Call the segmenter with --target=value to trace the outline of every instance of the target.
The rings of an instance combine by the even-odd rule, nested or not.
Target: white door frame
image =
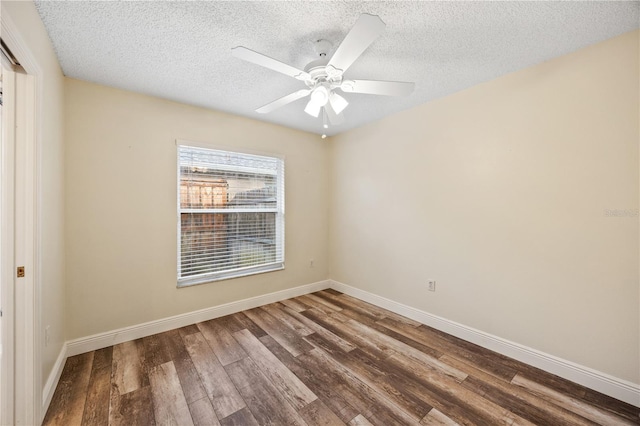
[[[14,308],[13,312],[14,348],[14,364],[13,401],[6,402],[14,408],[7,413],[13,416],[13,422],[8,424],[27,425],[41,424],[43,411],[41,345],[41,280],[39,250],[40,246],[40,154],[43,74],[38,63],[24,41],[19,30],[7,14],[3,14],[1,21],[1,32],[3,40],[28,74],[16,74],[16,122],[18,126],[14,134],[14,186],[15,190],[12,206],[15,210],[14,222],[13,259],[6,272],[12,276],[9,283],[13,285]],[[15,278],[16,266],[25,266],[25,278]],[[2,244],[8,243],[2,235]]]

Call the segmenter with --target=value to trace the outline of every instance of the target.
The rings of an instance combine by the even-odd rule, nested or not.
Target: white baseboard
[[[640,385],[626,381],[572,362],[499,337],[429,313],[348,285],[330,279],[330,287],[336,290],[417,321],[434,328],[543,370],[630,404],[640,407]]]
[[[40,421],[44,420],[45,415],[51,402],[54,393],[62,373],[67,357],[67,342],[64,342],[47,380],[43,388],[42,397],[42,407],[41,414],[42,418]]]
[[[67,342],[67,356],[72,356],[159,333],[253,308],[324,289],[329,288],[329,281],[325,280],[258,296],[174,316],[89,336]]]

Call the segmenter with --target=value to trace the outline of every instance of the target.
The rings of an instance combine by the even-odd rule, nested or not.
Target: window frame
[[[176,230],[177,240],[177,287],[182,288],[197,285],[281,270],[285,270],[285,157],[278,154],[241,149],[234,147],[222,146],[176,139],[176,197],[177,217]],[[181,277],[182,260],[181,255],[182,230],[181,225],[181,214],[195,210],[201,213],[223,213],[227,214],[249,212],[275,213],[275,227],[276,253],[281,253],[281,258],[271,263],[202,274],[191,276]],[[180,148],[191,149],[204,149],[225,152],[231,154],[260,156],[278,160],[279,164],[276,174],[276,208],[271,211],[263,209],[249,209],[245,208],[231,209],[201,209],[181,208],[181,183]],[[223,169],[230,166],[222,166]],[[241,166],[236,170],[242,170]]]

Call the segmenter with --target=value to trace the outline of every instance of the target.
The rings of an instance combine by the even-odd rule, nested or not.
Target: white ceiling
[[[303,83],[287,76],[232,57],[231,48],[241,45],[300,68],[315,59],[313,40],[328,39],[336,48],[362,12],[379,15],[386,24],[386,30],[345,74],[345,78],[411,81],[417,83],[414,93],[404,99],[358,94],[345,94],[351,105],[345,110],[346,124],[328,129],[327,135],[333,135],[522,68],[527,67],[640,27],[640,2],[595,2],[577,1],[543,2],[395,2],[325,1],[303,2],[132,1],[36,1],[36,5],[56,51],[64,74],[70,77],[271,122],[319,134],[323,132],[321,119],[303,113],[306,100],[299,100],[267,115],[258,114],[254,110],[280,97],[305,87]]]

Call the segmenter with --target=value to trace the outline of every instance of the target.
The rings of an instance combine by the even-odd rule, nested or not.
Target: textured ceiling
[[[327,38],[336,48],[362,12],[379,15],[386,24],[386,29],[345,74],[345,78],[411,81],[416,83],[415,91],[409,97],[399,98],[357,94],[345,94],[351,105],[345,110],[346,124],[330,128],[326,133],[333,135],[474,85],[579,49],[637,28],[640,24],[640,2],[362,2],[352,1],[310,2],[114,1],[36,1],[36,5],[57,53],[64,74],[70,77],[271,122],[319,134],[323,132],[321,119],[303,113],[306,100],[299,100],[267,115],[257,114],[254,110],[280,97],[305,87],[303,82],[233,57],[230,49],[241,45],[300,68],[316,58],[312,41]]]

